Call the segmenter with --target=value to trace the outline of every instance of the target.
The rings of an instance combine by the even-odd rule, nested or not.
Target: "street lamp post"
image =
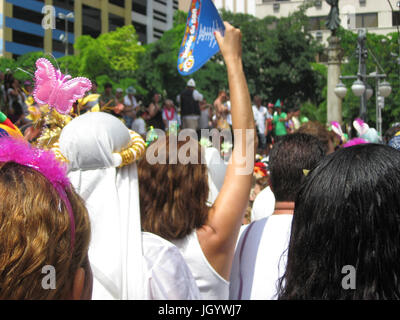
[[[58,17],[61,19],[65,20],[65,36],[63,40],[65,43],[65,55],[68,56],[68,46],[69,48],[68,39],[68,19],[73,19],[74,17],[74,16],[73,12],[69,12],[68,14],[58,13]]]
[[[376,66],[376,72],[367,75],[366,60],[368,57],[368,50],[366,46],[366,29],[360,29],[359,31],[357,43],[357,51],[359,58],[359,64],[357,76],[340,76],[339,79],[342,80],[351,79],[355,80],[351,88],[354,95],[360,97],[360,113],[359,117],[366,122],[368,117],[367,110],[367,102],[373,93],[372,89],[367,83],[367,79],[371,78],[375,79],[376,109],[376,129],[382,137],[382,116],[381,111],[384,106],[384,98],[390,95],[392,89],[389,83],[385,81],[381,82],[381,79],[387,78],[385,73],[378,74],[378,69]],[[335,88],[335,93],[341,100],[347,95],[347,89],[341,80]],[[380,66],[373,54],[371,54],[378,66]]]
[[[360,29],[359,31],[357,40],[358,44],[357,48],[359,57],[358,80],[364,85],[364,89],[361,95],[360,104],[360,118],[366,122],[367,122],[367,106],[366,73],[366,60],[368,57],[368,52],[366,48],[366,29]]]

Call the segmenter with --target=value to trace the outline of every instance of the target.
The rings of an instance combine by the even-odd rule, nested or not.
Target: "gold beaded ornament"
[[[122,167],[126,165],[128,165],[141,158],[145,151],[145,142],[141,136],[135,132],[131,130],[129,130],[131,138],[131,140],[128,146],[118,153],[121,157],[122,160],[120,165],[117,167]]]
[[[121,159],[121,163],[118,167],[120,168],[124,166],[128,165],[141,158],[145,151],[145,142],[141,136],[135,132],[129,129],[131,140],[127,147],[119,152],[114,153],[115,155],[119,155]],[[62,154],[58,142],[53,145],[52,149],[57,159],[62,162],[69,163],[68,159]]]

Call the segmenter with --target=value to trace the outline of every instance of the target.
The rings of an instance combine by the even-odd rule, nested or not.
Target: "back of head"
[[[72,189],[66,192],[74,214],[75,228],[75,240],[73,250],[71,246],[70,219],[67,208],[54,187],[43,175],[31,168],[12,162],[0,164],[0,277],[0,299],[71,299],[74,276],[79,267],[87,263],[87,255],[90,236],[90,227],[88,214],[82,199]],[[43,278],[47,275],[43,272],[45,266],[54,267],[55,272],[56,288],[52,290],[43,286]]]
[[[191,138],[185,141],[178,141],[177,146],[170,146],[169,139],[164,136],[150,146],[146,151],[146,157],[142,158],[138,165],[138,172],[140,193],[141,220],[142,226],[145,231],[154,233],[168,240],[180,239],[191,233],[194,229],[199,228],[204,224],[208,211],[207,201],[209,194],[207,167],[201,157],[201,147],[197,141]],[[164,156],[163,163],[150,163],[149,159],[155,152],[160,159]],[[189,155],[193,162],[187,163],[182,162],[182,156]]]
[[[271,188],[277,201],[294,201],[299,190],[304,177],[303,169],[309,170],[313,169],[324,156],[325,152],[323,144],[316,138],[310,135],[299,133],[295,133],[283,137],[280,141],[275,144],[270,153],[269,160],[270,178]]]
[[[398,125],[394,126],[393,126],[390,128],[384,133],[383,140],[384,143],[388,144],[388,143],[400,130],[400,126],[396,126]]]
[[[284,277],[285,287],[281,289],[280,297],[286,299],[400,299],[400,269],[398,262],[400,255],[400,198],[398,194],[400,187],[400,152],[387,146],[374,144],[363,144],[339,150],[328,156],[312,171],[308,175],[296,201],[286,273]],[[342,281],[346,274],[342,274],[344,265],[355,268],[356,286],[355,290],[345,290]]]
[[[322,142],[324,146],[324,150],[326,154],[333,152],[335,136],[334,132],[330,131],[327,130],[325,126],[320,123],[316,121],[309,121],[301,125],[301,126],[296,132],[302,133],[306,134],[311,135],[317,138]]]

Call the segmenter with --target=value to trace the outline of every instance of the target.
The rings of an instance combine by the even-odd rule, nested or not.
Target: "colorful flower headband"
[[[66,166],[57,161],[52,151],[48,151],[32,147],[25,140],[6,137],[0,137],[0,162],[13,162],[32,168],[40,173],[51,183],[58,193],[66,206],[70,218],[71,230],[71,247],[73,250],[75,238],[75,222],[72,207],[66,193],[66,189],[70,188],[70,182],[66,175]]]

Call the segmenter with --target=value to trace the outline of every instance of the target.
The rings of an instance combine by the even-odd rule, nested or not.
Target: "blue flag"
[[[216,8],[211,0],[192,0],[191,6],[189,12],[184,37],[181,46],[178,58],[178,70],[181,75],[189,75],[201,68],[208,60],[220,50],[214,34],[214,32],[218,30],[223,36],[225,28]]]

